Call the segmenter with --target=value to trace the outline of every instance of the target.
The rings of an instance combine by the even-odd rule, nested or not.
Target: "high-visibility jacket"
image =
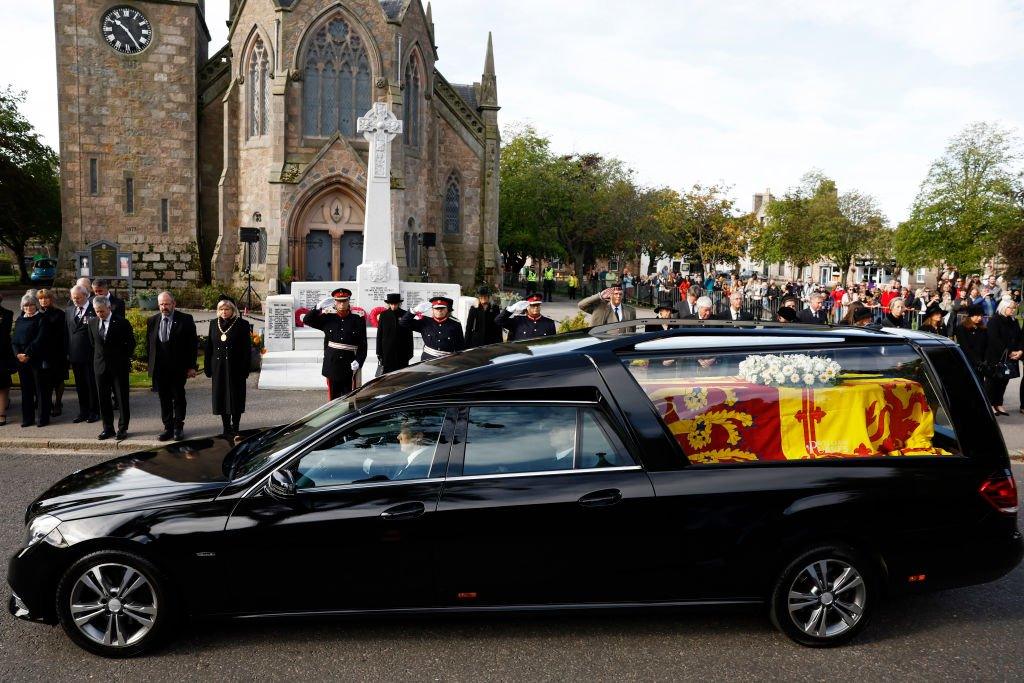
[[[555,277],[554,270],[549,267],[544,272],[543,279],[553,281]]]
[[[537,282],[537,274],[532,268],[527,270],[527,280],[530,282]]]

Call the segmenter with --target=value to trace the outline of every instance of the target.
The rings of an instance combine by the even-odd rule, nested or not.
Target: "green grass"
[[[132,371],[129,376],[129,388],[150,388],[152,385],[152,381],[148,374],[148,370]],[[69,370],[69,377],[64,384],[65,388],[73,389],[75,385],[74,373],[73,370]],[[199,369],[198,374],[202,375],[205,367],[204,356],[199,356]],[[12,386],[20,387],[19,375],[15,372],[12,376]]]

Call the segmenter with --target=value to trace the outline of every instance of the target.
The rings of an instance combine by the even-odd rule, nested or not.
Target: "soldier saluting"
[[[422,302],[400,319],[400,325],[420,333],[424,344],[420,361],[425,361],[443,357],[465,349],[465,341],[461,324],[449,315],[454,303],[451,298],[435,297],[426,302]],[[431,317],[426,317],[427,312],[431,312]]]
[[[556,327],[553,320],[541,314],[541,304],[543,299],[541,295],[534,294],[524,301],[520,301],[510,305],[496,317],[496,323],[509,331],[508,341],[521,340],[556,335]]]
[[[306,314],[303,321],[306,326],[323,331],[325,335],[322,374],[327,380],[329,401],[347,394],[355,389],[355,374],[364,362],[367,354],[366,324],[363,317],[351,311],[350,305],[351,291],[345,288],[338,288],[332,292],[331,297],[320,302],[315,309]]]

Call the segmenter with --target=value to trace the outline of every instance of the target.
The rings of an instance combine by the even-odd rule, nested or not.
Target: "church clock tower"
[[[62,215],[61,276],[66,283],[83,274],[121,278],[120,263],[115,274],[108,271],[109,261],[82,257],[91,245],[100,241],[113,242],[121,253],[131,253],[136,287],[181,287],[201,279],[199,222],[198,93],[199,71],[206,61],[209,36],[204,18],[204,0],[54,0],[59,104]]]

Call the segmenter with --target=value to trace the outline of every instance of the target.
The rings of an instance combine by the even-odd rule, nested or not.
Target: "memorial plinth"
[[[362,263],[357,268],[356,281],[322,282],[292,282],[290,294],[267,297],[266,352],[263,357],[259,387],[270,389],[312,389],[325,388],[324,378],[320,375],[323,356],[323,332],[302,326],[296,318],[311,309],[341,286],[353,291],[352,308],[367,317],[368,354],[361,372],[363,382],[375,376],[377,370],[375,313],[385,308],[384,299],[388,293],[399,292],[403,299],[402,309],[410,310],[420,303],[440,295],[456,301],[454,315],[462,323],[475,299],[461,296],[461,286],[454,284],[411,282],[400,282],[394,247],[390,191],[390,148],[393,138],[402,132],[402,122],[396,118],[385,103],[379,102],[364,116],[358,119],[358,129],[369,143],[370,154],[367,184]],[[418,333],[414,333],[414,363],[418,360],[422,344]]]

